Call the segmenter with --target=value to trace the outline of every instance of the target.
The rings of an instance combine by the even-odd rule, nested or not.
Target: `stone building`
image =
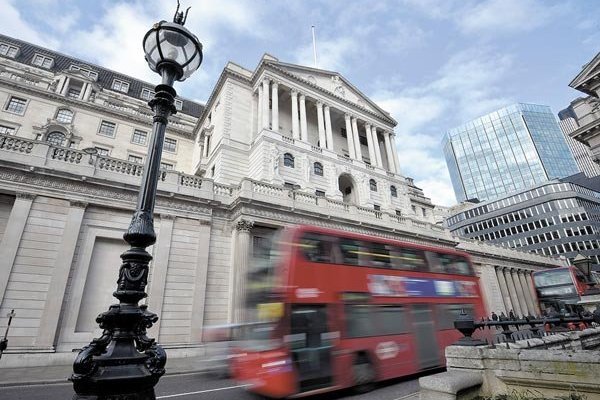
[[[569,133],[571,137],[589,146],[593,161],[600,164],[600,109],[599,105],[600,75],[600,52],[595,57],[582,67],[582,69],[577,75],[569,84],[570,87],[588,95],[584,98],[579,98],[570,103],[570,107],[574,112],[578,124],[578,128]]]
[[[277,229],[294,224],[312,224],[424,244],[463,249],[470,253],[480,276],[489,310],[507,311],[519,304],[520,310],[537,311],[531,288],[531,271],[561,264],[555,259],[453,237],[448,230],[434,224],[433,205],[411,179],[402,175],[393,132],[395,121],[338,73],[282,63],[267,54],[253,71],[228,63],[204,106],[178,98],[179,111],[169,122],[157,197],[155,221],[158,240],[149,250],[154,258],[150,271],[147,304],[161,319],[149,332],[174,356],[202,352],[202,327],[236,320],[245,278],[255,249]],[[0,330],[7,325],[6,313],[12,309],[16,312],[9,335],[9,348],[0,367],[72,362],[74,349],[80,348],[101,332],[93,319],[110,305],[120,263],[119,254],[127,248],[121,238],[128,225],[134,208],[151,124],[151,111],[145,104],[152,94],[153,85],[10,37],[0,36],[0,279]]]

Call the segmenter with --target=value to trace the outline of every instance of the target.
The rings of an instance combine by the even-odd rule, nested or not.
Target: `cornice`
[[[365,113],[379,121],[387,123],[395,127],[398,123],[390,117],[371,111],[365,108],[331,92],[307,80],[301,78],[271,63],[265,61],[253,75],[251,83],[253,85],[257,80],[263,70],[270,69],[281,74],[303,85],[308,86],[333,100],[344,104],[353,111],[359,113]]]
[[[73,106],[86,109],[91,111],[100,112],[111,115],[115,115],[120,118],[134,121],[144,125],[152,124],[152,118],[145,119],[132,114],[126,113],[97,104],[76,99],[61,95],[54,92],[43,90],[39,88],[28,85],[23,85],[8,79],[0,78],[2,84],[14,89],[27,93],[39,96],[43,96],[66,105]],[[168,129],[170,133],[174,133],[180,136],[193,140],[195,139],[195,131],[192,127],[190,131],[183,130],[172,125],[169,125]],[[115,99],[115,101],[121,101],[123,100]]]

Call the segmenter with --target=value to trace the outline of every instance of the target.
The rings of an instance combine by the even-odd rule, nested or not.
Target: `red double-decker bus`
[[[590,283],[586,277],[580,270],[573,266],[568,266],[536,271],[532,275],[535,288],[540,308],[544,312],[551,310],[564,314],[575,313],[583,311],[583,307],[577,303],[579,303],[583,294],[591,288]]]
[[[249,390],[270,397],[296,397],[356,386],[362,390],[370,389],[375,382],[445,366],[444,348],[462,336],[452,325],[462,308],[479,319],[485,312],[478,282],[467,254],[449,249],[425,246],[307,226],[300,226],[282,231],[271,241],[269,262],[251,270],[247,288],[250,318],[269,318],[269,323],[248,325],[251,333],[240,343],[231,369],[235,378],[249,384]]]

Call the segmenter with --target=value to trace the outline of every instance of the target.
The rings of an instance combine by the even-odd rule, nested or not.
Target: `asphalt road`
[[[170,375],[162,377],[155,389],[157,399],[190,400],[217,400],[224,399],[255,400],[259,398],[247,392],[236,382],[224,379],[219,379],[205,374],[195,373],[193,374]],[[350,391],[342,391],[316,397],[310,399],[341,399],[402,400],[417,399],[418,395],[410,396],[418,391],[418,385],[417,376],[404,379],[390,381],[380,384],[374,391],[357,396]],[[36,385],[8,387],[0,387],[0,400],[15,400],[20,399],[24,400],[71,399],[74,393],[70,383],[58,384]]]

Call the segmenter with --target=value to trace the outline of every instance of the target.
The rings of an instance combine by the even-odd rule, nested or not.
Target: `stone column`
[[[307,123],[306,108],[306,104],[305,95],[301,94],[300,95],[300,124],[301,140],[307,142],[308,140]]]
[[[156,313],[160,316],[162,312],[166,282],[170,251],[171,249],[172,235],[175,217],[168,214],[160,214],[159,234],[155,246],[152,264],[152,272],[151,279],[149,283],[148,294],[148,309]],[[152,328],[153,337],[160,341],[160,332],[161,318]]]
[[[352,117],[351,121],[353,137],[356,158],[357,160],[362,161],[362,154],[361,147],[358,130],[357,123],[357,119],[356,117]]]
[[[272,124],[271,129],[276,132],[279,132],[279,120],[278,97],[278,82],[274,81],[273,80],[272,87]]]
[[[331,124],[330,107],[326,104],[324,108],[325,114],[325,129],[326,133],[327,149],[331,151],[333,151],[333,145],[332,128]]]
[[[534,309],[537,316],[541,315],[541,311],[537,299],[537,295],[535,292],[533,281],[532,274],[530,271],[525,277],[529,287],[532,294],[532,298],[534,302]]]
[[[377,160],[377,166],[383,168],[383,166],[380,149],[377,132],[377,128],[375,126],[371,126],[371,130],[373,138],[373,142],[375,155]]]
[[[393,152],[393,157],[395,166],[395,170],[394,172],[398,174],[401,174],[401,170],[398,157],[398,153],[396,145],[395,138],[396,137],[395,133],[391,132],[391,137],[390,139]]]
[[[345,115],[345,124],[347,139],[348,148],[349,156],[352,159],[356,158],[355,156],[355,152],[353,136],[353,132],[351,124],[351,119],[350,115],[346,114]]]
[[[60,94],[64,96],[66,96],[67,95],[70,82],[70,77],[68,77],[64,80],[63,85]]]
[[[251,230],[254,224],[252,221],[242,219],[236,223],[236,232],[237,230],[233,273],[234,275],[233,300],[232,304],[233,308],[232,312],[233,318],[233,322],[243,322],[245,311],[245,293],[250,255],[250,244]]]
[[[36,346],[44,348],[53,348],[56,342],[57,328],[64,297],[66,290],[69,273],[71,268],[85,210],[87,203],[71,201],[64,230],[58,250],[50,283],[48,289],[44,306],[40,321],[40,326],[37,337],[35,341]],[[160,310],[152,309],[155,310],[160,313]]]
[[[92,84],[88,83],[87,82],[87,86],[85,86],[85,91],[82,90],[83,96],[82,95],[82,100],[87,101],[89,100],[92,90]]]
[[[527,299],[522,286],[520,279],[520,270],[514,269],[512,272],[513,278],[517,292],[518,297],[522,314],[526,315],[530,313],[528,304],[527,303]]]
[[[392,147],[391,149],[390,133],[386,131],[382,134],[384,134],[384,142],[386,151],[387,163],[387,170],[391,172],[396,172],[396,170],[393,158]]]
[[[503,270],[503,268],[499,267],[495,267],[496,274],[499,282],[501,294],[503,299],[504,305],[507,312],[514,308],[511,301],[506,279]],[[489,311],[501,311],[499,310],[495,310],[493,309]]]
[[[526,280],[527,271],[523,270],[518,270],[518,277],[524,294],[524,298],[527,304],[528,312],[530,314],[535,314],[535,305],[533,300],[531,291]]]
[[[203,326],[205,314],[205,306],[209,249],[211,230],[211,225],[210,221],[198,221],[199,225],[196,232],[198,239],[198,247],[196,261],[196,272],[194,284],[194,294],[192,306],[192,312],[190,332],[191,343],[202,340]]]
[[[319,143],[319,147],[324,148],[326,148],[326,140],[325,127],[323,113],[323,105],[321,102],[317,102],[317,115],[318,127]]]
[[[300,138],[299,133],[299,127],[298,104],[298,92],[294,89],[292,89],[291,92],[292,114],[292,130],[293,138],[297,140]]]
[[[376,158],[374,154],[373,137],[372,139],[371,129],[371,125],[367,123],[365,125],[365,130],[367,141],[369,154],[370,164],[372,166],[376,166],[377,164]]]
[[[270,82],[268,78],[265,78],[262,83],[263,85],[263,94],[262,115],[263,119],[262,124],[262,128],[268,128],[269,124],[269,84]]]
[[[263,105],[264,101],[263,86],[259,84],[258,89],[258,95],[257,116],[257,134],[258,132],[259,134],[262,129],[263,125]]]
[[[505,276],[508,288],[510,294],[511,302],[513,306],[512,310],[517,314],[521,315],[522,313],[515,284],[512,276],[512,272],[510,268],[504,268],[504,276]]]
[[[5,292],[7,287],[13,265],[25,226],[27,222],[29,214],[35,195],[27,193],[17,193],[16,197],[7,221],[5,230],[0,243],[0,303],[4,298]]]

